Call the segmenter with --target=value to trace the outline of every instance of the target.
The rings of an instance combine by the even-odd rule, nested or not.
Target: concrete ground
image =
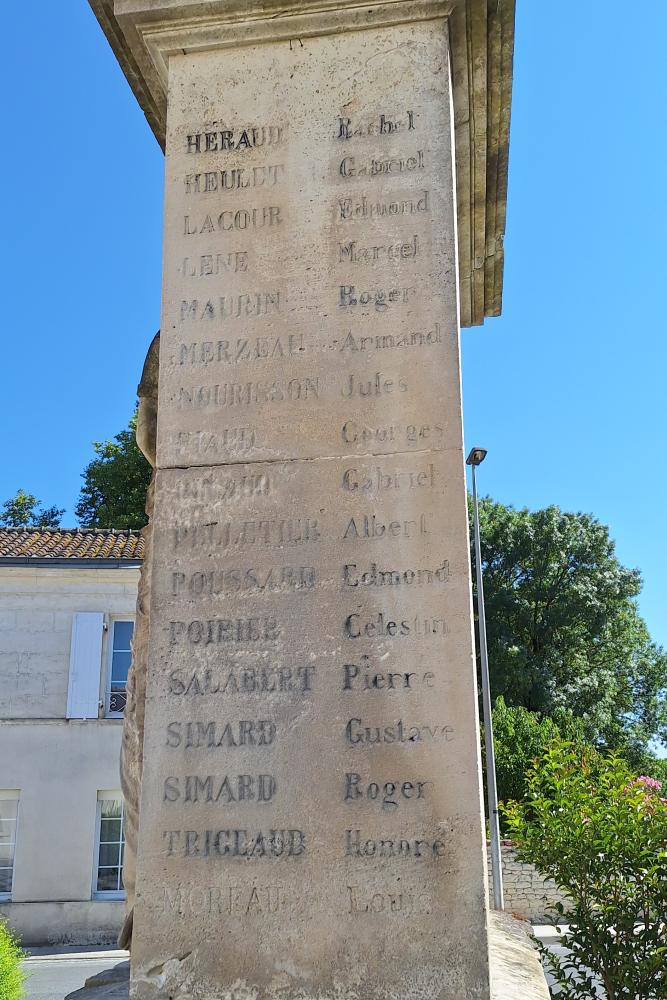
[[[558,935],[552,926],[539,926],[535,925],[532,929],[534,934],[543,944],[548,945],[549,949],[556,954],[562,955],[566,955],[566,950],[558,944]],[[548,985],[551,987],[554,981],[552,976],[545,972]]]
[[[24,967],[28,976],[26,984],[26,1000],[63,1000],[70,993],[82,987],[88,978],[127,960],[128,956],[126,952],[114,950],[68,949],[31,949],[31,953],[24,963]]]
[[[559,942],[559,935],[552,926],[533,926],[533,934],[544,944],[548,946],[550,951],[557,955],[564,956],[567,954],[567,950]],[[607,995],[601,985],[597,987],[598,991],[598,996],[602,998]],[[549,986],[553,985],[553,977],[547,973],[545,973]]]

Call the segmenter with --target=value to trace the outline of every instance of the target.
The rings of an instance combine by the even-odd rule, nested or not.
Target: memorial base
[[[500,916],[493,914],[490,919],[490,941],[492,984],[492,1000],[549,1000],[549,992],[538,956],[530,939],[528,925],[505,915]],[[69,995],[65,1000],[129,1000],[129,965],[124,964],[89,979],[84,988]]]

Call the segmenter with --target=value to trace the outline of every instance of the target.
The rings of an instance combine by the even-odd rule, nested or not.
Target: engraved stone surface
[[[170,56],[166,158],[165,240],[149,651],[137,889],[132,958],[132,994],[135,1000],[210,1000],[237,997],[489,1000],[484,858],[460,394],[451,95],[446,16],[352,31]]]
[[[88,0],[162,149],[165,145],[168,65],[172,53],[226,48],[237,43],[279,38],[297,41],[338,29],[344,8],[347,27],[425,19],[450,11],[449,32],[454,97],[460,321],[464,327],[483,323],[486,316],[498,316],[501,311],[514,34],[515,0],[392,0],[372,3],[356,0],[205,0]]]
[[[508,915],[491,912],[489,924],[489,944],[492,985],[491,990],[491,1000],[549,1000],[550,995],[539,957],[530,938],[530,928],[528,924],[515,920]],[[129,993],[129,967],[124,963],[108,972],[87,980],[85,988],[68,995],[67,1000],[127,1000]]]

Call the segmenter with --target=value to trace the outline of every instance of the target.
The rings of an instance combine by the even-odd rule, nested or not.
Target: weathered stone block
[[[460,403],[451,101],[446,5],[433,3],[430,18],[391,23],[401,5],[387,4],[387,22],[366,29],[358,20],[305,40],[172,55],[166,155],[165,282],[161,343],[149,665],[133,961],[135,999],[226,995],[242,986],[260,996],[383,995],[406,997],[445,992],[453,1000],[487,1000],[489,994],[484,869]],[[225,949],[214,944],[219,923],[225,926]]]

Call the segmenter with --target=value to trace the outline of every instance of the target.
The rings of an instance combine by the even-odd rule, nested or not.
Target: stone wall
[[[549,921],[548,908],[565,899],[552,881],[543,879],[533,865],[519,862],[516,855],[516,850],[511,841],[504,841],[502,845],[503,878],[504,888],[505,912],[533,923],[545,923]],[[487,861],[489,876],[489,891],[492,896],[491,856],[487,845]]]
[[[4,918],[25,947],[40,946],[77,946],[82,947],[115,945],[123,922],[125,905],[123,900],[88,900],[78,901],[6,902],[0,904],[0,918]]]
[[[111,618],[134,618],[139,574],[139,567],[106,568],[81,566],[73,559],[72,567],[0,565],[0,719],[64,719],[66,715],[72,622],[73,613],[86,611],[103,612]],[[109,630],[104,637],[100,667],[101,695],[104,689],[109,657]]]

